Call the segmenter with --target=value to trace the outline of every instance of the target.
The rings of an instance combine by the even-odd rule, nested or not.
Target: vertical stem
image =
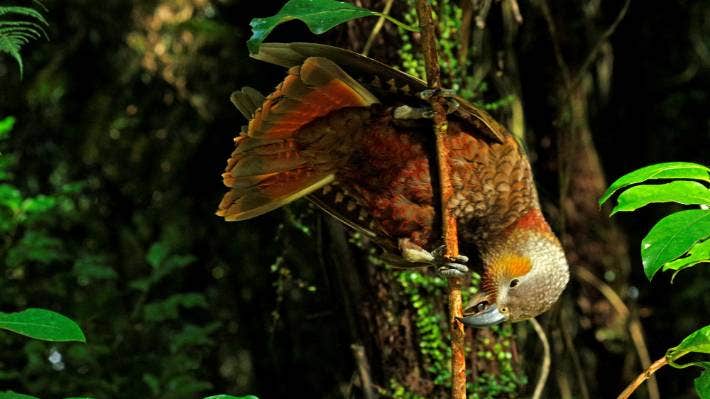
[[[458,255],[457,228],[455,219],[450,213],[447,205],[452,195],[452,187],[448,159],[448,153],[445,142],[448,125],[444,100],[436,91],[430,100],[433,113],[434,131],[436,138],[437,164],[439,179],[441,186],[440,211],[444,242],[446,250],[445,256],[451,258]],[[462,278],[449,278],[449,317],[451,332],[452,360],[452,399],[466,399],[466,387],[464,339],[464,325],[457,319],[462,317],[462,303],[461,294]],[[429,89],[436,90],[441,89],[441,83],[440,70],[437,56],[435,28],[431,7],[427,0],[417,0],[416,7],[421,33],[422,50],[425,60],[427,80]]]

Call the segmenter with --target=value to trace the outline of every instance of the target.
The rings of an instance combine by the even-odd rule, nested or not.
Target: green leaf
[[[710,369],[706,368],[700,376],[694,380],[694,387],[700,399],[710,399]]]
[[[367,16],[374,16],[378,13],[354,5],[349,3],[332,0],[289,0],[276,15],[265,18],[253,18],[250,24],[253,33],[247,44],[251,53],[258,53],[259,46],[275,27],[285,22],[296,19],[303,21],[314,34],[321,34],[340,24],[350,20]]]
[[[209,336],[214,332],[220,328],[221,325],[218,321],[204,326],[199,326],[191,324],[185,324],[181,331],[173,335],[170,344],[170,350],[173,354],[178,353],[188,347],[195,346],[204,347],[210,345],[214,342]]]
[[[5,263],[9,266],[14,267],[26,262],[35,262],[46,265],[64,258],[67,256],[63,247],[63,242],[57,238],[49,236],[40,231],[28,231],[17,244],[12,247],[8,252]]]
[[[703,262],[710,262],[710,239],[704,241],[698,242],[693,245],[684,257],[675,260],[667,263],[663,266],[663,270],[674,270],[679,271]]]
[[[157,269],[163,262],[167,257],[169,253],[169,249],[163,244],[159,242],[156,242],[150,247],[146,256],[146,261],[153,269]]]
[[[359,7],[350,3],[333,0],[289,0],[280,10],[277,14],[266,18],[254,18],[250,23],[252,30],[252,35],[247,43],[250,53],[257,53],[261,44],[275,27],[285,22],[297,19],[305,23],[313,34],[321,34],[338,25],[353,19],[370,16],[382,16],[406,30],[417,31],[414,27],[409,26],[387,15]]]
[[[12,313],[4,313],[0,312],[0,329],[4,329],[39,340],[52,341],[58,342],[73,341],[86,342],[84,334],[78,325],[70,319],[60,314],[44,309],[31,308],[20,312]]]
[[[6,391],[4,392],[0,392],[0,399],[38,399],[37,397],[21,394],[10,391]]]
[[[11,132],[16,121],[14,117],[10,116],[9,116],[2,119],[0,119],[0,140],[8,138],[10,132]]]
[[[143,382],[148,386],[154,396],[159,396],[161,388],[159,379],[154,375],[150,373],[144,373],[142,377]]]
[[[156,243],[151,246],[145,259],[153,269],[150,275],[144,278],[135,280],[129,283],[129,287],[142,291],[148,291],[152,286],[177,269],[188,265],[198,259],[191,255],[170,255],[168,247],[161,243]]]
[[[43,195],[39,195],[31,198],[27,198],[22,202],[21,209],[28,214],[38,214],[45,213],[51,210],[55,207],[57,200],[53,197]]]
[[[194,308],[198,307],[204,309],[209,307],[208,303],[204,295],[200,293],[173,294],[165,300],[147,304],[144,309],[144,320],[150,322],[162,322],[166,320],[173,320],[178,319],[180,308]]]
[[[683,368],[694,365],[707,368],[710,367],[710,361],[694,361],[683,364],[677,364],[676,361],[683,356],[690,353],[705,354],[710,354],[710,324],[695,331],[689,335],[677,346],[668,350],[665,355],[670,365],[677,368]]]
[[[73,267],[72,274],[76,277],[79,284],[85,286],[95,281],[102,280],[115,280],[118,276],[114,269],[108,266],[109,261],[105,256],[99,255],[81,255],[75,262]]]
[[[615,192],[624,187],[635,184],[641,183],[648,180],[663,179],[686,179],[710,182],[710,169],[702,165],[685,162],[670,162],[650,165],[636,170],[625,175],[613,182],[602,196],[599,201],[600,206],[610,198]]]
[[[700,183],[692,181],[674,181],[669,183],[656,185],[640,185],[629,188],[621,193],[617,200],[617,205],[612,209],[611,216],[617,212],[625,212],[632,211],[652,203],[674,202],[686,205],[710,205],[710,189]]]
[[[219,394],[221,395],[216,395],[203,398],[206,399],[257,399],[259,398],[253,395],[239,396],[235,396],[223,394]]]
[[[686,253],[695,243],[710,237],[710,210],[697,209],[677,212],[663,218],[653,227],[642,241],[641,246],[641,253],[644,271],[650,281],[657,271],[667,263],[672,261]]]
[[[22,195],[19,190],[15,187],[11,185],[7,184],[0,184],[0,206],[4,206],[8,208],[14,212],[18,212],[20,208],[22,201]]]

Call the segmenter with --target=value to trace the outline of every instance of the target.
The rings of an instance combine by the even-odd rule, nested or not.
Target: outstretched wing
[[[378,61],[348,50],[331,46],[312,43],[296,42],[294,43],[265,43],[261,45],[258,53],[250,55],[255,59],[289,68],[302,63],[306,58],[316,56],[330,59],[374,93],[381,99],[388,94],[395,95],[401,98],[402,95],[411,96],[413,101],[419,100],[415,97],[417,93],[427,89],[426,83],[421,80]],[[505,140],[505,129],[486,112],[460,97],[453,97],[460,105],[454,115],[464,120],[473,126],[488,138],[501,143]]]
[[[217,214],[229,221],[245,220],[265,213],[311,193],[333,181],[336,168],[332,159],[327,154],[335,148],[316,148],[317,144],[305,145],[300,138],[303,127],[337,110],[356,108],[366,108],[379,101],[373,95],[339,68],[333,61],[320,57],[309,57],[300,64],[289,69],[289,74],[273,93],[265,98],[253,89],[246,88],[232,94],[232,100],[239,110],[250,119],[248,126],[235,140],[236,147],[227,163],[223,178],[224,184],[231,189],[221,200]],[[328,140],[321,140],[326,147],[348,131],[340,131]],[[331,132],[326,130],[311,133],[317,139]]]

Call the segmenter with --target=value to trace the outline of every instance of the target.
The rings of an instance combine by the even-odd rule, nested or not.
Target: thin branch
[[[543,359],[537,383],[533,394],[532,399],[540,399],[541,397],[549,375],[551,360],[551,356],[550,345],[545,331],[536,319],[533,318],[529,320],[538,336],[543,346]]]
[[[621,10],[613,22],[604,32],[599,38],[579,69],[577,71],[573,82],[572,83],[572,87],[576,86],[580,82],[586,71],[594,60],[604,44],[614,32],[627,13],[631,0],[626,0]]]
[[[510,0],[511,9],[513,13],[515,20],[518,24],[522,24],[523,23],[523,19],[517,0]]]
[[[642,368],[648,368],[651,364],[650,355],[645,340],[642,325],[638,319],[631,317],[629,309],[616,292],[607,284],[598,278],[588,270],[580,267],[576,271],[576,277],[594,287],[605,297],[622,319],[627,320],[629,324],[628,327],[630,336],[638,355]],[[649,399],[660,399],[660,393],[656,379],[651,377],[648,384]]]
[[[555,23],[546,0],[539,0],[539,5],[548,28],[549,33],[551,37],[556,60],[559,67],[562,72],[562,76],[565,83],[565,87],[569,89],[572,87],[572,80],[569,68],[562,53],[559,37]]]
[[[365,399],[374,399],[375,395],[373,389],[372,381],[370,375],[370,369],[364,348],[361,344],[351,344],[351,349],[355,358],[362,387]]]
[[[590,399],[589,391],[579,355],[578,351],[574,345],[571,334],[564,324],[565,316],[565,308],[563,308],[560,313],[560,318],[562,322],[560,326],[560,330],[562,335],[563,341],[567,349],[572,362],[577,379],[579,383],[579,390],[578,395],[583,399]]]
[[[394,0],[387,0],[383,10],[368,38],[363,49],[362,54],[366,56],[368,55],[373,43],[383,26],[387,15],[389,15]]]
[[[490,10],[492,1],[490,0],[483,0],[479,8],[479,11],[475,18],[476,25],[478,29],[484,29],[486,25],[486,19]]]
[[[640,374],[637,377],[616,399],[628,399],[631,395],[643,382],[652,377],[655,372],[662,367],[668,364],[667,358],[664,356],[656,361]]]
[[[428,85],[429,89],[434,90],[434,95],[429,99],[433,112],[434,132],[436,136],[437,168],[440,185],[440,199],[439,203],[446,257],[452,258],[458,255],[458,246],[456,220],[450,213],[447,205],[452,195],[452,188],[445,137],[448,130],[448,123],[443,99],[436,91],[441,89],[441,80],[436,45],[435,27],[431,7],[427,0],[417,0],[416,7],[421,33],[422,51],[424,55]],[[458,319],[462,317],[463,312],[461,294],[462,278],[449,278],[449,315],[451,331],[452,361],[452,399],[466,399],[466,377],[465,373],[464,326]]]

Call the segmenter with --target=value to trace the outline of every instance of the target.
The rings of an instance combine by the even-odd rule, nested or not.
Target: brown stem
[[[656,361],[640,374],[636,378],[625,390],[621,392],[617,399],[628,399],[631,395],[642,383],[648,379],[659,369],[664,366],[668,364],[667,358],[664,356]]]
[[[573,86],[577,85],[581,80],[584,74],[596,57],[596,56],[604,44],[614,32],[627,13],[630,4],[630,0],[626,0],[621,10],[613,22],[603,33],[597,41],[577,72],[573,82],[572,83]]]
[[[363,55],[367,56],[373,44],[375,39],[379,33],[383,26],[385,21],[385,16],[389,14],[394,0],[387,0],[381,15],[372,30],[364,46],[362,53]]]
[[[448,129],[448,123],[443,99],[436,91],[441,88],[441,80],[436,45],[435,27],[430,6],[427,0],[417,0],[416,7],[421,33],[422,50],[424,55],[427,79],[429,89],[435,90],[430,102],[434,114],[433,118],[436,143],[438,175],[441,187],[440,210],[444,242],[446,250],[445,257],[452,258],[458,255],[457,227],[455,218],[449,213],[447,204],[452,195],[452,188],[445,137]],[[452,399],[466,399],[466,388],[464,338],[464,330],[463,325],[459,320],[462,316],[462,303],[461,294],[462,278],[449,278],[449,305],[451,333],[452,359]]]
[[[536,319],[533,318],[529,320],[538,336],[543,346],[543,359],[539,374],[538,380],[533,394],[532,399],[540,399],[542,395],[549,373],[551,361],[551,354],[549,342],[544,330]]]
[[[359,344],[351,344],[351,349],[355,358],[358,369],[361,384],[365,399],[374,399],[375,397],[372,381],[370,377],[370,369],[363,345]]]
[[[642,325],[636,315],[632,316],[630,310],[616,292],[609,285],[605,283],[585,268],[578,267],[575,274],[577,278],[591,285],[599,291],[607,300],[623,320],[628,321],[628,326],[630,337],[636,349],[642,367],[647,368],[651,365],[650,357],[644,336]],[[648,384],[649,399],[660,399],[660,393],[655,378],[651,377]]]

